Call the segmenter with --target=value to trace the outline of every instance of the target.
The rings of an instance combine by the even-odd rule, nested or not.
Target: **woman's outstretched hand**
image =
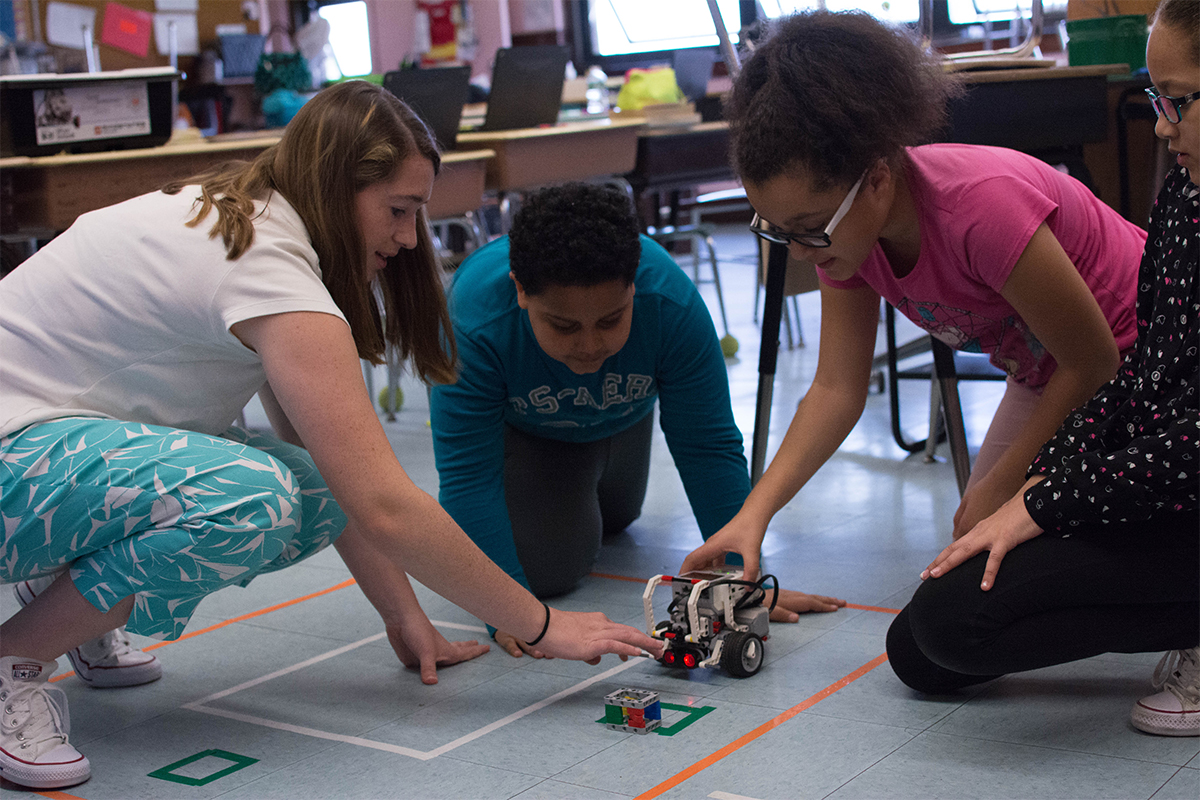
[[[624,660],[631,656],[640,656],[645,652],[658,659],[662,654],[664,644],[642,631],[613,621],[601,612],[570,612],[551,608],[550,622],[545,634],[536,646],[537,650],[550,657],[580,660],[593,665],[599,663],[601,655],[614,652]]]
[[[449,642],[426,618],[423,625],[420,621],[403,626],[390,625],[386,628],[389,641],[400,660],[406,668],[419,671],[423,684],[432,685],[438,682],[437,669],[475,658],[489,651],[489,646],[474,640]]]
[[[968,532],[942,551],[920,575],[921,579],[938,578],[984,550],[990,552],[981,583],[981,589],[988,592],[993,586],[1002,561],[1007,553],[1023,542],[1031,540],[1044,531],[1033,521],[1025,507],[1024,494],[1029,488],[1045,480],[1045,476],[1035,476],[1027,481],[1018,492],[1003,504],[995,513],[979,522]]]

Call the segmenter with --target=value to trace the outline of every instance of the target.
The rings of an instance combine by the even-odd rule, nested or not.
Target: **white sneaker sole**
[[[1139,702],[1133,708],[1131,714],[1131,722],[1137,729],[1153,735],[1179,737],[1200,737],[1200,712],[1168,712],[1152,709]]]
[[[140,685],[152,682],[162,677],[161,663],[155,656],[151,656],[149,661],[140,664],[123,666],[93,666],[85,660],[79,648],[72,648],[67,654],[77,677],[89,686],[96,688],[120,688]],[[30,588],[27,581],[22,581],[15,585],[14,590],[19,603],[23,607],[29,604],[36,596]]]
[[[90,764],[87,758],[81,755],[78,760],[59,764],[38,764],[22,760],[11,755],[6,751],[0,748],[0,777],[20,786],[35,789],[57,789],[76,785],[90,779]]]

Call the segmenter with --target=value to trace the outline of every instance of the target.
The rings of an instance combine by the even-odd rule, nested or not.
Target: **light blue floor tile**
[[[555,780],[545,780],[513,798],[513,800],[563,800],[567,798],[574,800],[630,800],[634,796],[615,793],[571,784]]]
[[[629,795],[637,795],[651,788],[775,717],[777,712],[769,709],[724,702],[706,700],[698,705],[714,706],[715,710],[674,736],[622,734],[614,731],[607,731],[614,736],[625,736],[623,740],[600,754],[586,759],[555,776],[557,780]],[[671,702],[665,695],[664,701]]]
[[[1046,798],[1071,798],[1095,800],[1149,798],[1175,773],[1177,767],[1035,747],[926,733],[919,736],[869,768],[829,796],[833,800],[888,797],[897,800],[938,797],[971,800]]]
[[[1153,800],[1193,800],[1200,795],[1200,770],[1188,768],[1183,768],[1178,771],[1157,793],[1153,795]]]
[[[1007,676],[988,685],[980,693],[933,728],[938,734],[1001,741],[1183,766],[1200,752],[1200,739],[1189,737],[1161,737],[1144,734],[1133,728],[1129,718],[1132,705],[1150,690],[1145,671],[1136,665],[1093,659]]]
[[[754,741],[663,795],[664,800],[681,800],[685,798],[705,798],[717,791],[760,799],[815,800],[826,796],[859,774],[865,765],[875,763],[912,739],[912,734],[894,727],[830,719],[802,713]]]

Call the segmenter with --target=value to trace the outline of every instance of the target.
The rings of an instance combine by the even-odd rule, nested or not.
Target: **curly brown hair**
[[[961,92],[961,83],[901,30],[889,28],[866,13],[813,11],[782,18],[771,27],[736,79],[725,109],[732,136],[731,154],[735,170],[744,181],[760,184],[782,173],[800,170],[808,176],[817,192],[854,182],[874,161],[899,157],[906,147],[929,142],[946,123],[946,103]]]
[[[627,286],[633,283],[641,257],[640,227],[628,195],[611,186],[576,183],[568,183],[537,191],[526,198],[514,220],[509,236],[511,272],[529,295],[538,295],[551,286],[593,286],[618,279]]]
[[[457,353],[453,342],[440,271],[424,211],[420,211],[417,246],[390,259],[378,278],[379,292],[365,269],[366,258],[355,218],[355,195],[364,188],[391,177],[402,162],[411,157],[428,158],[437,174],[442,160],[428,127],[401,101],[377,85],[357,79],[326,88],[304,104],[286,128],[280,141],[249,162],[234,162],[162,188],[171,195],[190,185],[199,185],[195,216],[187,224],[197,226],[215,209],[217,217],[210,230],[210,237],[222,237],[229,261],[237,260],[254,240],[253,201],[266,199],[275,191],[286,199],[301,217],[319,259],[324,284],[349,323],[361,358],[382,364],[385,347],[394,346],[402,359],[411,358],[417,374],[425,381],[449,383],[455,379]]]

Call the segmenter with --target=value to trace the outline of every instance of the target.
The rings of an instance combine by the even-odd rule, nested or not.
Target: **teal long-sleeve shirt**
[[[528,585],[517,557],[505,499],[503,472],[504,425],[538,436],[568,442],[594,442],[620,433],[652,412],[656,397],[660,403],[660,423],[702,535],[707,538],[727,523],[741,507],[750,489],[742,436],[733,419],[727,373],[712,319],[694,284],[661,246],[643,236],[640,262],[636,273],[631,331],[627,343],[594,374],[578,375],[545,353],[537,343],[526,312],[518,306],[515,287],[509,275],[508,240],[502,237],[475,252],[461,265],[449,290],[450,313],[460,358],[459,378],[455,384],[434,387],[431,398],[431,423],[442,506],[489,557],[523,585]]]

